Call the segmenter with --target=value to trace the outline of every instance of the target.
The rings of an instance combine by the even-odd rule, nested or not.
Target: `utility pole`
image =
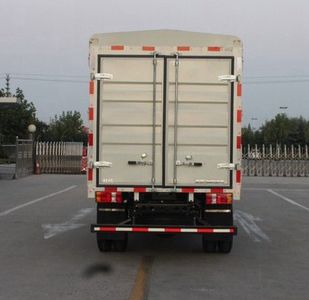
[[[6,74],[6,79],[5,77],[6,83],[6,88],[5,86],[6,92],[6,97],[9,97],[10,95],[10,75],[8,74]]]
[[[12,104],[17,103],[17,99],[16,97],[12,97],[10,90],[10,78],[11,80],[10,74],[7,73],[5,76],[5,82],[6,80],[5,87],[5,91],[4,96],[3,94],[1,98],[0,96],[0,107],[3,108],[7,106],[8,105]]]

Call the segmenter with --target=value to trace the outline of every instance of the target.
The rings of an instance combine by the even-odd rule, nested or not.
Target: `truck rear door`
[[[166,161],[165,170],[166,186],[186,186],[191,187],[212,186],[229,187],[232,183],[231,170],[219,169],[217,165],[221,163],[232,163],[232,130],[233,88],[232,83],[219,81],[218,76],[233,74],[233,63],[232,58],[210,57],[176,57],[167,59],[167,90],[166,94],[167,116],[166,124],[168,134],[166,135],[165,148]]]
[[[101,55],[99,59],[99,72],[112,74],[114,78],[110,81],[100,81],[98,93],[98,98],[97,151],[97,161],[103,162],[104,166],[99,169],[98,178],[98,185],[115,185],[120,186],[137,185],[162,185],[162,160],[163,84],[163,59],[150,56],[115,56]]]
[[[98,68],[99,73],[108,73],[113,75],[113,80],[100,82],[98,90],[97,161],[106,163],[105,167],[99,168],[97,180],[97,185],[134,186],[199,187],[232,187],[232,170],[218,168],[218,164],[225,164],[232,163],[233,153],[232,137],[233,133],[233,83],[219,81],[218,76],[233,74],[233,61],[231,57],[218,57],[126,56],[101,55]]]

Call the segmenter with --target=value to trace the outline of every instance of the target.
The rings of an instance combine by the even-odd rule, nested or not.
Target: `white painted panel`
[[[127,58],[114,57],[112,58],[103,58],[101,63],[101,67],[104,73],[108,73],[113,75],[113,82],[123,81],[136,82],[151,82],[152,84],[153,78],[153,72],[152,74],[153,66],[153,60],[150,58],[142,58],[144,57],[136,58]],[[163,74],[162,72],[158,72],[157,76],[157,80],[162,83]],[[163,64],[159,62],[160,67],[157,67],[162,69]]]
[[[210,85],[205,84],[203,85],[180,84],[178,88],[179,92],[179,102],[185,101],[189,101],[191,102],[195,101],[204,102],[227,103],[227,96],[230,92],[230,87],[228,84]],[[175,92],[174,80],[170,85],[169,90],[169,99],[173,99]]]
[[[179,82],[182,83],[215,83],[219,84],[218,76],[230,74],[230,60],[223,59],[217,58],[219,59],[179,59]],[[170,75],[169,80],[174,83],[175,73],[174,63],[171,59],[169,62],[169,73]]]
[[[103,100],[111,100],[134,101],[152,101],[153,95],[153,85],[150,83],[143,84],[139,83],[125,83],[105,82],[101,82],[101,89],[103,92]],[[163,86],[161,82],[157,82],[157,101],[162,101]]]
[[[107,58],[102,58],[102,69],[99,71],[113,74],[113,80],[100,83],[100,120],[99,151],[100,159],[112,163],[112,168],[101,168],[99,172],[99,183],[105,185],[152,185],[152,165],[150,164],[153,160],[152,154],[153,130],[153,58],[118,58],[111,57]],[[155,150],[155,176],[156,184],[162,184],[162,110],[163,88],[162,84],[163,74],[163,60],[158,60],[157,67],[156,102],[156,126],[155,141],[156,145]],[[129,161],[146,161],[147,165],[132,165],[128,163]],[[142,158],[143,153],[147,156],[144,160]]]
[[[130,125],[134,124],[145,125],[152,125],[152,111],[153,105],[152,103],[130,102],[125,103],[111,102],[102,102],[101,109],[101,120],[100,124],[104,124],[111,125],[109,124],[118,125]],[[157,125],[161,124],[162,120],[162,107],[161,103],[158,103],[156,108],[157,112],[157,116],[156,120]]]
[[[119,126],[102,126],[101,132],[101,136],[105,144],[114,143],[122,144],[120,143],[129,143],[133,145],[142,143],[152,145],[152,126],[134,126],[130,127],[126,126]],[[161,126],[157,126],[156,131],[156,144],[162,144],[162,130]]]
[[[178,125],[183,126],[228,126],[229,118],[229,108],[227,104],[208,104],[206,103],[202,104],[182,103],[178,103]],[[173,102],[169,104],[169,120],[168,124],[173,126],[174,120],[174,107]]]
[[[133,185],[151,185],[152,168],[149,164],[144,166],[138,165],[129,165],[127,161],[142,161],[141,155],[145,153],[147,156],[144,160],[149,162],[152,158],[152,145],[107,145],[102,146],[101,154],[102,160],[112,162],[112,168],[100,168],[100,184]],[[156,146],[156,161],[158,162],[156,170],[156,184],[162,184],[161,177],[162,179],[162,151],[161,146]]]
[[[177,166],[177,184],[181,186],[213,186],[213,183],[197,183],[196,180],[221,180],[224,182],[216,184],[216,185],[220,186],[229,184],[229,171],[217,168],[217,162],[229,162],[229,153],[227,147],[198,147],[190,145],[191,146],[178,146],[177,157],[182,162],[186,161],[185,157],[188,155],[192,155],[192,162],[202,163],[202,167]],[[171,159],[168,160],[168,170],[173,170],[173,146],[168,146],[168,155]],[[168,172],[167,183],[169,185],[173,185],[173,171]]]
[[[178,103],[177,138],[177,160],[180,164],[187,163],[186,157],[193,157],[189,161],[195,163],[202,163],[202,166],[192,166],[180,165],[176,167],[176,172],[177,186],[227,186],[230,184],[229,179],[229,171],[217,168],[217,163],[226,163],[230,161],[230,156],[231,88],[230,84],[221,84],[218,79],[218,75],[226,75],[231,73],[231,63],[229,59],[179,59],[179,68]],[[167,118],[168,130],[168,138],[166,142],[167,148],[166,154],[168,163],[166,167],[167,181],[167,185],[173,185],[174,173],[174,142],[175,98],[175,60],[171,59],[168,64],[168,79],[169,79],[167,104],[168,108]],[[219,182],[214,185],[213,181]]]
[[[178,143],[182,145],[184,144],[188,145],[192,144],[199,145],[223,145],[227,146],[228,137],[229,133],[228,128],[220,128],[216,127],[212,128],[204,128],[192,127],[188,128],[178,127]],[[170,145],[174,138],[174,132],[173,128],[170,128],[169,133],[169,137]]]

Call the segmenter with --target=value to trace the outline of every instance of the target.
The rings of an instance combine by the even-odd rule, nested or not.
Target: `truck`
[[[89,40],[89,66],[90,70],[89,93],[90,98],[89,111],[88,162],[87,168],[88,198],[96,200],[97,218],[90,231],[96,234],[97,245],[100,251],[126,251],[129,234],[137,233],[154,234],[199,234],[204,252],[230,253],[233,243],[233,237],[238,233],[233,221],[233,203],[240,199],[241,179],[242,68],[243,64],[242,41],[235,36],[171,30],[151,30],[145,31],[94,34]]]

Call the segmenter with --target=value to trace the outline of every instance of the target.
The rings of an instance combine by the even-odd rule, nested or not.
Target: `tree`
[[[48,141],[49,135],[49,125],[46,123],[37,119],[36,119],[34,124],[35,124],[36,127],[35,138],[36,141]]]
[[[270,121],[266,121],[264,125],[262,126],[261,131],[263,135],[264,139],[264,143],[269,144],[287,144],[289,134],[291,130],[290,125],[290,121],[286,114],[277,114],[274,119]]]
[[[257,144],[257,145],[266,144],[281,144],[290,145],[297,144],[304,145],[309,143],[309,121],[301,117],[288,118],[286,114],[277,114],[274,119],[265,122],[258,130],[254,131],[251,128],[250,123],[247,128],[243,128],[243,137],[244,145],[248,144],[252,145]]]
[[[36,118],[35,117],[36,109],[33,103],[26,100],[22,90],[19,88],[17,88],[15,94],[12,95],[17,98],[18,103],[11,107],[3,109],[0,109],[0,131],[2,143],[15,143],[16,137],[17,136],[21,138],[28,138],[28,125],[36,122]],[[4,89],[0,89],[0,97],[7,96],[7,91],[6,93]],[[9,97],[11,94],[9,92]]]
[[[71,110],[66,112],[62,112],[61,116],[56,115],[51,121],[47,130],[44,140],[55,141],[61,141],[82,142],[86,143],[87,136],[83,128],[83,121],[80,113],[76,111],[72,112]]]
[[[248,127],[243,128],[242,131],[242,141],[243,145],[247,145],[249,144],[251,145],[255,143],[254,138],[254,131],[253,131],[251,126],[249,123]]]

